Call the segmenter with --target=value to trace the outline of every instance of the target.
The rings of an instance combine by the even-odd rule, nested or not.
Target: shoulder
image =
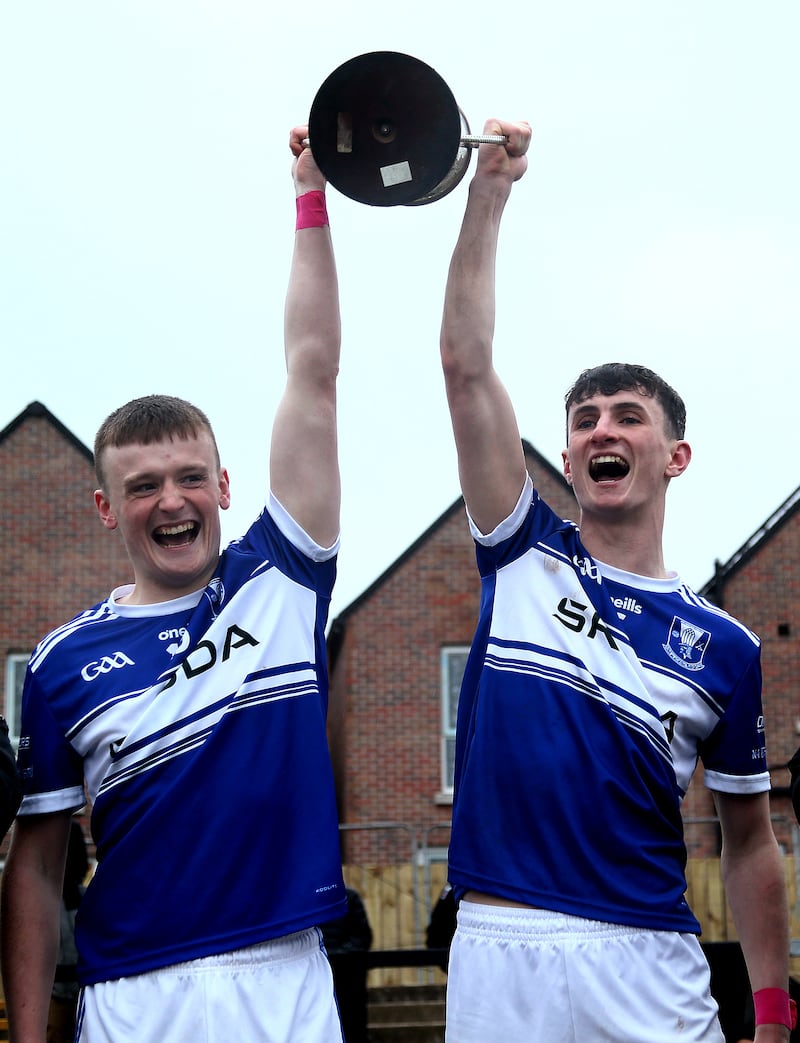
[[[329,548],[319,547],[274,498],[270,497],[269,503],[241,539],[233,541],[223,552],[220,565],[220,573],[227,589],[238,588],[268,574],[279,574],[285,578],[324,597],[329,597],[335,581],[337,557],[339,546],[338,540]]]
[[[70,649],[77,646],[84,647],[87,640],[91,640],[91,635],[96,634],[99,628],[115,615],[112,603],[107,599],[80,613],[50,632],[38,642],[31,656],[30,667],[32,671],[38,670],[46,660],[50,659],[55,655],[69,655]]]
[[[265,549],[290,548],[314,562],[325,562],[335,558],[339,549],[338,539],[329,547],[323,547],[316,543],[295,520],[277,499],[270,493],[268,502],[242,538],[232,541],[223,553],[223,559],[232,554],[263,553]]]
[[[498,524],[492,532],[483,534],[469,517],[470,530],[477,547],[479,557],[493,560],[497,566],[510,562],[544,540],[552,540],[555,547],[574,543],[578,535],[578,530],[574,523],[560,518],[540,495],[533,485],[529,475],[526,480],[515,507],[509,516]],[[541,550],[550,552],[552,548],[541,543]]]
[[[687,618],[698,621],[717,634],[722,636],[732,644],[740,647],[744,652],[749,651],[757,653],[761,644],[759,636],[742,622],[728,612],[699,595],[691,588],[685,584],[681,584],[677,591],[686,607],[685,612]]]

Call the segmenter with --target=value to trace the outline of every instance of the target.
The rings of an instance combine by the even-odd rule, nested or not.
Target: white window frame
[[[454,762],[454,755],[458,698],[464,669],[469,651],[469,645],[453,645],[440,648],[441,705],[441,777],[442,793],[452,795],[454,780],[450,767]],[[459,671],[457,677],[453,677],[453,667],[456,663]]]
[[[9,653],[6,658],[5,683],[4,715],[9,727],[9,738],[16,749],[19,742],[22,688],[28,661],[30,657],[29,653]]]

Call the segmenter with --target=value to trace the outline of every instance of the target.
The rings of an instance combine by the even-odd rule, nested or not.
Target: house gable
[[[800,675],[800,490],[799,486],[724,564],[718,564],[714,576],[702,590],[702,594],[743,622],[760,637],[764,710],[769,767],[773,785],[773,807],[776,814],[781,808],[787,819],[793,818],[788,806],[788,760],[800,745],[800,696],[797,679]]]
[[[330,669],[329,735],[342,822],[351,823],[384,820],[420,824],[427,830],[449,823],[451,798],[442,788],[442,744],[441,649],[470,644],[477,620],[480,590],[474,547],[461,497],[448,507],[414,543],[332,622],[328,642]],[[542,495],[564,517],[576,517],[575,499],[563,476],[528,443],[523,443],[527,465]],[[353,836],[347,839],[348,857],[370,860],[369,836]]]
[[[131,572],[121,537],[102,529],[92,497],[96,485],[92,452],[43,405],[34,401],[0,432],[0,504],[4,521],[0,534],[0,556],[7,590],[0,609],[0,645],[6,657],[9,653],[29,653],[40,638],[78,612],[104,598],[115,585],[131,580]]]

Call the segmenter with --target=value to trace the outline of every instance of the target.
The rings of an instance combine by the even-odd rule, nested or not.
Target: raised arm
[[[448,274],[441,334],[441,358],[458,457],[461,486],[469,512],[481,531],[489,532],[512,511],[525,480],[525,464],[517,422],[511,401],[492,364],[492,348],[495,320],[495,266],[501,218],[514,181],[522,177],[527,167],[526,153],[532,133],[527,123],[512,124],[490,119],[486,124],[483,133],[507,135],[507,145],[487,144],[480,146],[476,172],[470,184],[465,213]]]
[[[338,537],[340,497],[336,416],[336,390],[341,336],[337,278],[330,229],[323,221],[325,180],[304,143],[308,128],[298,126],[291,132],[290,145],[294,157],[293,174],[298,199],[310,192],[324,193],[320,196],[309,196],[299,207],[311,216],[297,223],[309,225],[295,231],[294,250],[286,301],[284,330],[287,383],[274,420],[270,460],[270,481],[272,492],[293,517],[318,544],[329,547]]]
[[[721,866],[724,885],[745,959],[753,993],[765,988],[786,990],[788,986],[789,918],[782,861],[771,825],[768,793],[751,796],[714,793],[723,839]],[[790,1030],[776,1024],[764,1024],[756,1029],[756,1043],[788,1043]]]
[[[49,1006],[59,947],[60,909],[67,845],[71,815],[65,812],[46,815],[22,816],[17,819],[2,880],[2,909],[0,916],[2,935],[2,976],[12,1039],[17,1043],[41,1043],[45,1039]]]

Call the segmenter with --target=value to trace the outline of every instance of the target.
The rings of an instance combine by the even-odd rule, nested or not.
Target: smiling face
[[[208,431],[200,430],[196,435],[163,439],[146,444],[136,443],[105,447],[102,456],[103,489],[95,491],[95,501],[103,525],[109,529],[119,529],[133,567],[135,586],[127,601],[142,604],[151,604],[173,599],[203,588],[213,576],[218,562],[221,536],[219,510],[228,508],[230,501],[228,474],[218,465],[216,447]]]
[[[620,512],[648,511],[662,512],[668,480],[682,473],[688,465],[691,453],[688,443],[668,433],[664,411],[658,399],[632,387],[609,395],[595,394],[571,405],[567,417],[568,446],[562,455],[566,480],[572,485],[583,515],[609,512],[618,519]]]

